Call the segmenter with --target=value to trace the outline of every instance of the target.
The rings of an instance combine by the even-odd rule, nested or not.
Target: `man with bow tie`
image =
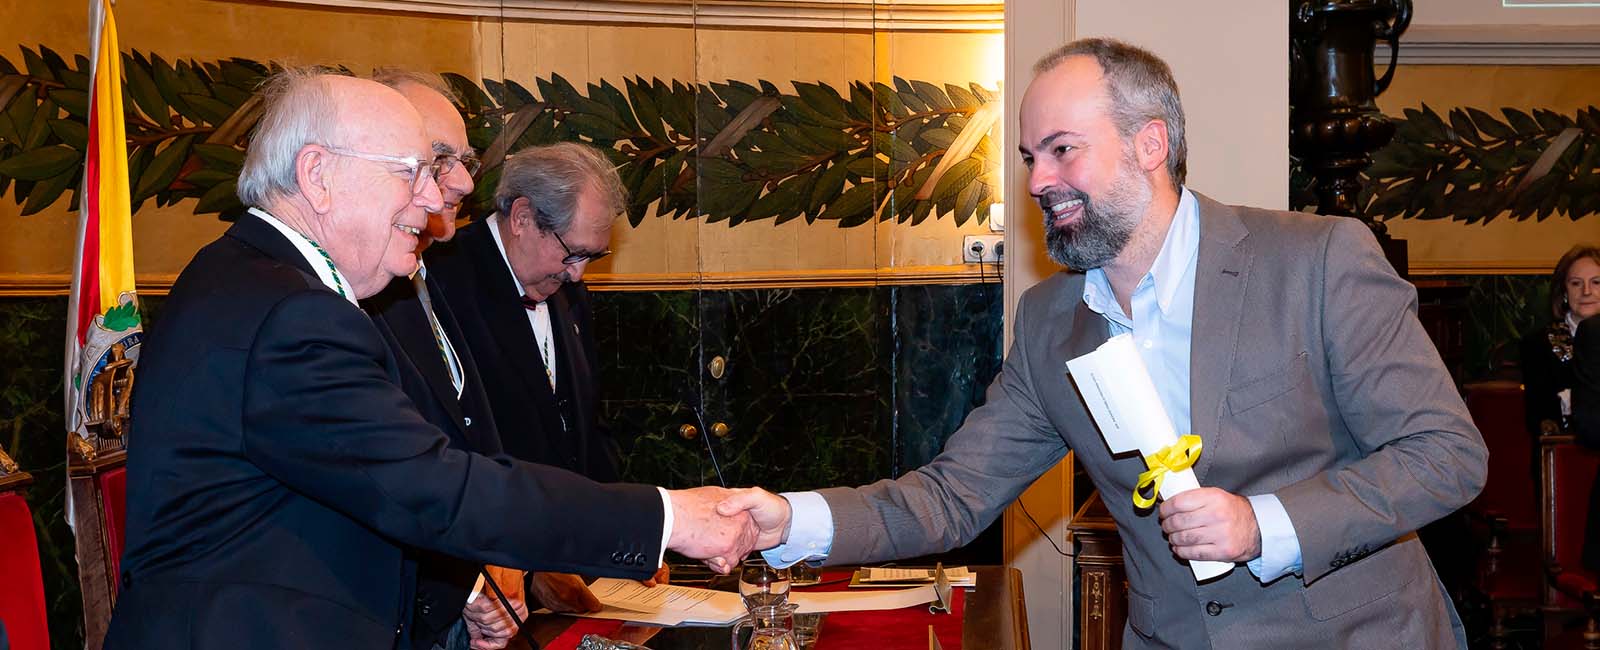
[[[518,459],[563,467],[599,481],[617,480],[617,448],[599,416],[598,357],[591,329],[591,305],[582,277],[590,262],[608,255],[612,221],[627,205],[622,183],[609,160],[595,148],[573,142],[524,149],[504,162],[495,197],[496,214],[463,228],[452,242],[430,248],[425,260],[449,297],[485,384],[505,452]],[[530,578],[530,590],[545,606],[564,611],[598,610],[598,603],[575,575],[537,574]]]

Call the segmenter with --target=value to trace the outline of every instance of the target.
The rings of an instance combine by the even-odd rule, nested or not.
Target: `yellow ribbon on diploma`
[[[1201,436],[1190,434],[1180,437],[1178,442],[1168,446],[1145,458],[1148,470],[1140,474],[1132,494],[1132,501],[1137,508],[1146,509],[1151,507],[1155,504],[1165,477],[1168,472],[1176,472],[1188,469],[1198,460],[1202,449]]]

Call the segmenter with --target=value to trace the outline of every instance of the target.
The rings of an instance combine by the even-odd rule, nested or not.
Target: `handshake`
[[[693,489],[668,491],[672,507],[673,527],[666,547],[689,557],[702,560],[715,572],[726,574],[736,566],[753,550],[765,550],[784,543],[788,535],[791,511],[787,500],[760,488],[729,489],[717,487],[702,487]]]

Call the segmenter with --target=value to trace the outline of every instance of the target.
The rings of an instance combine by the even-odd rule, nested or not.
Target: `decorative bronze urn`
[[[1290,0],[1290,103],[1291,153],[1299,160],[1305,173],[1311,176],[1318,214],[1357,217],[1373,229],[1391,262],[1402,275],[1406,274],[1405,243],[1388,237],[1384,224],[1366,217],[1358,201],[1361,185],[1360,173],[1372,163],[1371,153],[1390,142],[1396,127],[1375,107],[1374,99],[1387,88],[1394,75],[1400,38],[1412,16],[1412,0]],[[1382,40],[1390,45],[1388,66],[1381,76],[1374,74],[1375,47]]]

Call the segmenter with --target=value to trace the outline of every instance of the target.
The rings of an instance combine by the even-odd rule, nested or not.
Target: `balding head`
[[[420,247],[425,247],[432,240],[448,241],[454,235],[456,218],[462,202],[476,188],[473,173],[477,166],[477,159],[469,143],[464,122],[453,101],[454,96],[441,76],[390,68],[375,71],[373,79],[400,92],[420,115],[436,156],[443,163],[438,178],[444,204],[440,212],[431,214]]]
[[[265,84],[266,110],[249,147],[240,182],[241,199],[270,213],[323,248],[360,298],[373,295],[395,276],[408,274],[416,270],[416,233],[426,225],[426,213],[443,208],[438,187],[430,171],[434,153],[420,116],[401,93],[374,82],[319,70],[287,70]]]

